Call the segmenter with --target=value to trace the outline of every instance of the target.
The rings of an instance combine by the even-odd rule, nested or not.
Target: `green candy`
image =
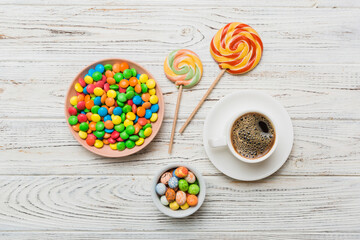
[[[117,103],[119,107],[122,107],[126,104],[122,102],[118,100],[117,99]]]
[[[110,70],[111,72],[112,68],[112,65],[111,64],[108,64],[104,65],[104,67],[105,71]]]
[[[85,114],[86,113],[90,112],[90,110],[86,108],[87,109],[84,109]]]
[[[78,112],[79,110],[79,108],[78,110],[77,105],[75,105],[74,107]]]
[[[123,151],[126,147],[124,142],[118,142],[117,144],[117,148],[119,151]]]
[[[126,128],[126,133],[129,135],[133,135],[135,131],[135,127],[132,125],[128,125]]]
[[[95,105],[95,107],[94,105],[91,109],[91,111],[93,114],[97,114],[99,109],[100,109],[100,106]]]
[[[95,97],[91,97],[91,101],[92,99],[94,101],[96,97],[94,96]]]
[[[151,129],[152,125],[149,123],[145,125],[144,125],[142,129],[144,129],[144,130],[150,127]]]
[[[137,72],[135,68],[131,68],[131,72],[133,77],[136,77],[137,73]]]
[[[122,132],[126,129],[125,128],[124,124],[120,123],[122,124],[116,125],[115,124],[114,129],[118,132]]]
[[[126,102],[127,100],[126,94],[125,93],[121,93],[119,94],[117,99],[121,102]]]
[[[111,85],[110,84],[110,89],[114,90],[118,90],[119,88],[119,86],[115,84]]]
[[[126,97],[129,101],[131,99],[135,96],[135,92],[134,91],[130,91],[126,93]]]
[[[102,79],[102,74],[99,72],[97,71],[93,73],[92,76],[92,77],[94,81],[98,81]]]
[[[95,127],[97,131],[101,131],[104,130],[105,126],[103,122],[97,122]]]
[[[124,70],[123,74],[124,78],[129,79],[131,76],[132,78],[132,73],[130,69],[125,69],[127,70]]]
[[[122,120],[122,122],[124,122],[126,118],[126,114],[123,112],[120,116]]]
[[[188,182],[184,179],[180,179],[178,182],[178,185],[180,190],[185,192],[188,191],[189,187],[189,186]]]
[[[132,92],[130,91],[134,92],[135,91],[133,87],[132,86],[128,86],[126,90],[126,94],[128,92]]]
[[[191,184],[189,187],[188,192],[189,194],[196,195],[199,193],[200,189],[198,185],[196,184]]]
[[[98,138],[102,138],[105,134],[105,131],[96,131],[92,133]]]
[[[75,116],[70,116],[68,119],[69,124],[72,125],[76,125],[78,122],[78,118]]]
[[[141,86],[142,93],[146,93],[148,90],[148,86],[147,88],[146,84],[142,83]]]
[[[118,83],[124,78],[122,73],[116,73],[114,76],[115,81]]]
[[[126,147],[130,149],[134,148],[135,146],[135,142],[131,140],[127,140],[125,143]]]
[[[126,131],[124,131],[120,133],[120,137],[124,140],[128,139],[129,137],[129,136]]]
[[[139,140],[139,136],[135,135],[133,135],[129,137],[129,139],[135,142]]]
[[[89,128],[89,126],[87,122],[82,122],[79,127],[81,131],[82,131],[86,132]]]
[[[129,105],[127,104],[122,108],[123,112],[124,114],[125,112],[125,114],[132,111],[132,107]]]
[[[145,130],[141,129],[138,134],[140,136],[138,137],[145,138],[146,138],[145,133],[144,135],[144,131]]]

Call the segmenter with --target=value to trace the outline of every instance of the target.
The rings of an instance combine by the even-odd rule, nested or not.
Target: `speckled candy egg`
[[[168,206],[169,204],[168,199],[167,201],[166,196],[161,196],[160,201],[164,206]]]
[[[166,191],[165,195],[167,200],[169,203],[174,201],[175,199],[175,191],[173,189],[169,188],[166,190]]]
[[[192,207],[197,205],[198,201],[198,198],[194,195],[188,195],[187,197],[187,201],[188,205]]]
[[[178,185],[178,179],[176,177],[172,177],[168,182],[169,187],[173,189],[177,187]]]
[[[185,179],[180,179],[178,184],[179,186],[179,188],[180,190],[185,192],[188,191],[189,184],[188,183]]]
[[[157,194],[160,195],[160,196],[165,194],[166,190],[166,188],[165,184],[161,183],[158,183],[155,188]]]
[[[189,206],[187,202],[179,207],[184,210],[185,210],[189,208]]]
[[[196,179],[195,175],[191,172],[189,170],[187,177],[186,175],[185,180],[189,183],[193,183],[197,180]]]
[[[178,210],[180,206],[178,204],[175,200],[174,202],[171,202],[169,206],[170,208],[170,209],[174,210]]]
[[[200,187],[196,184],[191,184],[189,187],[188,192],[189,194],[196,195],[199,193],[200,189]]]
[[[188,174],[188,169],[184,167],[178,167],[175,171],[175,175],[179,178],[185,178]]]
[[[176,194],[176,202],[181,206],[185,204],[186,202],[187,197],[186,196],[185,192],[181,191],[178,191]]]
[[[172,175],[170,172],[165,172],[162,176],[161,175],[160,182],[166,185],[166,183],[167,185],[170,179],[171,179]]]

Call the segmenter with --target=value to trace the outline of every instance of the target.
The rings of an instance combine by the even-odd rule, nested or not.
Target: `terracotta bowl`
[[[65,100],[65,115],[66,121],[71,133],[74,137],[83,147],[92,152],[99,155],[106,157],[125,157],[140,151],[146,147],[155,137],[159,131],[163,121],[164,113],[164,104],[163,95],[158,83],[151,73],[144,68],[140,65],[134,62],[130,61],[126,59],[120,59],[114,58],[112,59],[106,59],[95,62],[81,70],[78,74],[73,80],[68,89]],[[86,141],[79,137],[78,132],[74,131],[68,121],[69,116],[68,109],[71,105],[70,102],[70,98],[76,95],[76,90],[75,92],[74,86],[78,81],[79,78],[85,76],[90,68],[94,68],[98,64],[111,64],[120,63],[123,62],[127,62],[131,68],[135,68],[139,74],[147,74],[149,78],[155,79],[156,83],[156,94],[159,100],[158,102],[159,108],[157,121],[154,123],[152,123],[152,129],[153,131],[150,137],[146,138],[144,143],[140,146],[136,146],[132,149],[126,149],[122,151],[112,150],[108,145],[104,145],[103,148],[98,149],[97,147],[87,145]]]

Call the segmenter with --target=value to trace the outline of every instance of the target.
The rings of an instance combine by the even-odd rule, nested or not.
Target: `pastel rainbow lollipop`
[[[179,88],[174,118],[171,135],[169,147],[169,153],[171,153],[174,136],[180,102],[181,98],[182,90],[184,88],[188,89],[196,85],[200,80],[202,76],[203,70],[202,64],[198,56],[193,51],[186,49],[179,49],[171,52],[166,58],[164,64],[164,71],[168,79],[174,83]]]
[[[212,56],[222,70],[217,77],[186,121],[179,132],[182,133],[208,96],[226,71],[232,74],[243,74],[255,68],[259,62],[261,58],[263,50],[263,44],[257,32],[247,24],[237,22],[229,23],[218,31],[213,38],[210,44],[210,52]]]

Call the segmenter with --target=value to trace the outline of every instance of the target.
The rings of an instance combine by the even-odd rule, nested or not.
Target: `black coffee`
[[[232,145],[236,152],[243,157],[251,159],[256,159],[261,157],[265,155],[270,151],[274,144],[276,136],[274,127],[269,119],[260,113],[251,112],[243,115],[238,118],[233,124],[231,131],[231,139]]]

